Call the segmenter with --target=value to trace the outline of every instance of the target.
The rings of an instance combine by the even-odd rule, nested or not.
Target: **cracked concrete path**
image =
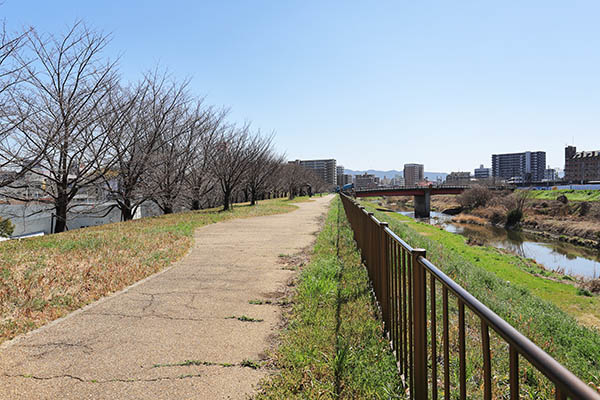
[[[299,209],[287,214],[233,220],[202,227],[195,232],[194,246],[188,255],[169,269],[28,334],[19,337],[0,346],[0,399],[246,399],[269,370],[249,368],[243,360],[257,361],[265,358],[265,352],[276,338],[281,316],[280,307],[270,304],[253,305],[248,302],[254,299],[276,299],[283,296],[286,283],[295,272],[284,269],[278,255],[296,253],[311,244],[319,227],[319,217],[324,214],[333,195],[310,202],[298,203]],[[262,322],[235,319],[242,315]]]

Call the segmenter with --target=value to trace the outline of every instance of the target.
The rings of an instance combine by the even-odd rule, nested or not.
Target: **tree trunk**
[[[54,229],[54,233],[58,233],[66,231],[67,213],[67,200],[61,196],[57,200],[55,206],[56,220]]]
[[[224,192],[223,207],[223,211],[228,211],[230,207],[231,190],[227,190]]]
[[[129,200],[125,200],[124,202],[120,204],[121,211],[122,215],[122,220],[124,221],[128,221],[133,219],[133,210],[131,206],[131,202]]]

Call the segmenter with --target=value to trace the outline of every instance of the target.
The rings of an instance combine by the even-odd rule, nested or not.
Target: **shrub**
[[[0,217],[0,237],[7,237],[11,236],[14,230],[14,226],[10,220]]]
[[[502,214],[501,213],[497,211],[493,211],[490,221],[493,225],[496,225],[501,224],[504,218]]]
[[[580,203],[579,214],[581,216],[586,216],[589,212],[591,208],[590,204],[587,202],[582,202]]]
[[[586,282],[584,286],[586,290],[590,291],[592,293],[600,294],[600,279],[594,279]]]
[[[485,207],[488,202],[492,197],[492,193],[488,188],[481,186],[475,186],[465,191],[458,197],[457,201],[463,208],[468,209],[473,209],[479,207]]]
[[[520,211],[522,217],[525,212],[531,205],[530,200],[532,196],[532,190],[515,190],[513,193],[503,198],[503,203],[506,210],[516,210]]]
[[[506,219],[506,226],[509,227],[513,227],[517,225],[521,220],[523,216],[523,212],[521,210],[517,209],[513,209],[508,212]]]
[[[557,197],[557,201],[561,202],[563,204],[567,204],[568,202],[568,200],[566,196],[564,195],[560,195]]]

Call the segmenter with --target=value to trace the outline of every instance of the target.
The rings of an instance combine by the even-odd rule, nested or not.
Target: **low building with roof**
[[[583,151],[577,152],[576,146],[567,146],[565,149],[565,180],[569,182],[579,182],[600,181],[600,150],[592,151]]]

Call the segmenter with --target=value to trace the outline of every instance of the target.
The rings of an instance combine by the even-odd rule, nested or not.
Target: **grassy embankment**
[[[585,381],[600,387],[600,330],[591,326],[600,327],[600,297],[589,297],[578,295],[575,287],[534,275],[542,273],[543,269],[535,264],[516,256],[504,253],[492,247],[466,245],[464,238],[427,224],[419,223],[398,214],[376,212],[373,204],[362,202],[369,209],[375,212],[377,218],[389,222],[392,229],[414,247],[426,248],[428,258],[467,290]],[[475,362],[470,369],[469,376],[474,387],[479,382],[477,373],[480,369]],[[535,382],[527,393],[536,397],[545,397],[540,385]],[[472,348],[478,349],[478,329],[476,324],[469,334],[472,338]],[[501,377],[496,376],[498,387],[502,386]],[[577,320],[588,326],[584,328]],[[525,372],[531,376],[536,374]]]
[[[297,208],[290,203],[306,200],[298,197],[292,201],[278,199],[262,201],[252,208],[248,204],[234,206],[233,211],[221,212],[217,209],[181,213],[105,225],[35,238],[0,242],[0,342],[34,329],[111,293],[119,290],[166,267],[186,254],[192,243],[192,236],[194,229],[204,225],[231,219],[273,214],[292,211]]]
[[[258,399],[290,399],[294,398],[311,399],[383,399],[404,398],[394,359],[387,342],[383,337],[381,322],[377,319],[375,309],[368,286],[368,276],[362,265],[339,198],[333,201],[322,231],[318,237],[310,263],[302,270],[287,329],[283,334],[281,344],[274,354],[274,363],[280,372],[263,383]]]
[[[558,190],[531,190],[531,198],[535,199],[546,200],[556,200],[558,196],[562,195],[566,196],[569,201],[600,201],[600,190],[581,190],[563,189]]]

